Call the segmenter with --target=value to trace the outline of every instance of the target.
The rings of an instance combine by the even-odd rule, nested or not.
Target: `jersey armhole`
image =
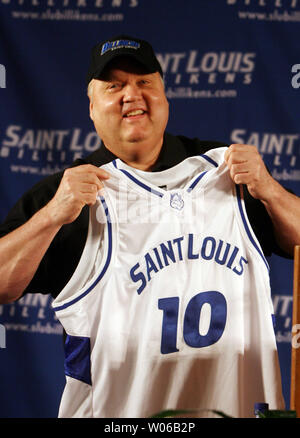
[[[65,287],[55,299],[52,304],[54,311],[58,311],[66,308],[74,304],[91,292],[99,281],[102,280],[107,271],[111,261],[113,252],[112,223],[110,212],[105,199],[102,195],[98,195],[96,204],[90,208],[89,215],[89,225],[87,238],[85,246],[79,262],[73,275]],[[96,267],[95,270],[95,264],[99,251],[103,252]]]
[[[256,237],[249,220],[247,214],[244,199],[243,185],[236,185],[234,187],[235,209],[244,235],[249,244],[255,251],[264,264],[267,269],[268,274],[270,270],[269,265],[265,257],[260,244]]]

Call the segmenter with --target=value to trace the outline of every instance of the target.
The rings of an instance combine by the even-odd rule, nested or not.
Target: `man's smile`
[[[141,109],[133,109],[123,114],[123,118],[136,118],[134,119],[139,118],[145,114],[146,114],[146,111]]]

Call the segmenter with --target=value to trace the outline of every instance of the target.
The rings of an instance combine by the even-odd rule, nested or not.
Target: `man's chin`
[[[128,145],[142,145],[142,143],[146,140],[145,136],[141,134],[142,135],[136,135],[128,136],[125,140]]]

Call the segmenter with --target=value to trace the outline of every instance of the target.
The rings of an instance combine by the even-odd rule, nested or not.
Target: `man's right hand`
[[[91,205],[95,204],[98,192],[103,186],[101,180],[109,179],[109,174],[104,170],[89,164],[67,169],[64,174],[57,191],[55,195],[46,207],[46,211],[53,223],[54,224],[60,226],[73,222],[79,215],[82,209],[86,205]]]
[[[86,205],[93,205],[96,201],[98,191],[102,186],[101,180],[107,179],[110,176],[104,170],[92,165],[82,165],[77,167],[66,170],[56,193],[50,202],[44,207],[33,215],[26,223],[0,239],[0,275],[1,279],[0,290],[0,304],[11,302],[20,297],[22,293],[28,285],[33,277],[44,255],[52,241],[62,225],[73,222],[79,215],[82,209]]]

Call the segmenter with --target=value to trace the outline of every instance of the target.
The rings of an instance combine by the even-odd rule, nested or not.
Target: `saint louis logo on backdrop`
[[[10,10],[11,18],[15,20],[40,20],[63,21],[98,22],[109,22],[113,24],[122,22],[126,19],[129,12],[140,6],[140,0],[96,0],[92,1],[80,0],[55,0],[41,1],[33,0],[24,2],[24,0],[13,1],[9,0],[0,0],[2,6]]]
[[[166,87],[166,94],[168,98],[233,98],[237,97],[238,92],[242,87],[251,85],[256,65],[256,52],[243,52],[231,50],[210,51],[204,52],[196,48],[191,48],[181,52],[171,52],[157,53],[157,57],[161,65],[165,75]]]
[[[295,23],[300,21],[299,0],[225,0],[228,7],[236,11],[238,20],[249,20],[261,22],[265,21],[276,22],[293,22]]]
[[[0,64],[0,88],[6,88],[6,70],[4,65]]]

